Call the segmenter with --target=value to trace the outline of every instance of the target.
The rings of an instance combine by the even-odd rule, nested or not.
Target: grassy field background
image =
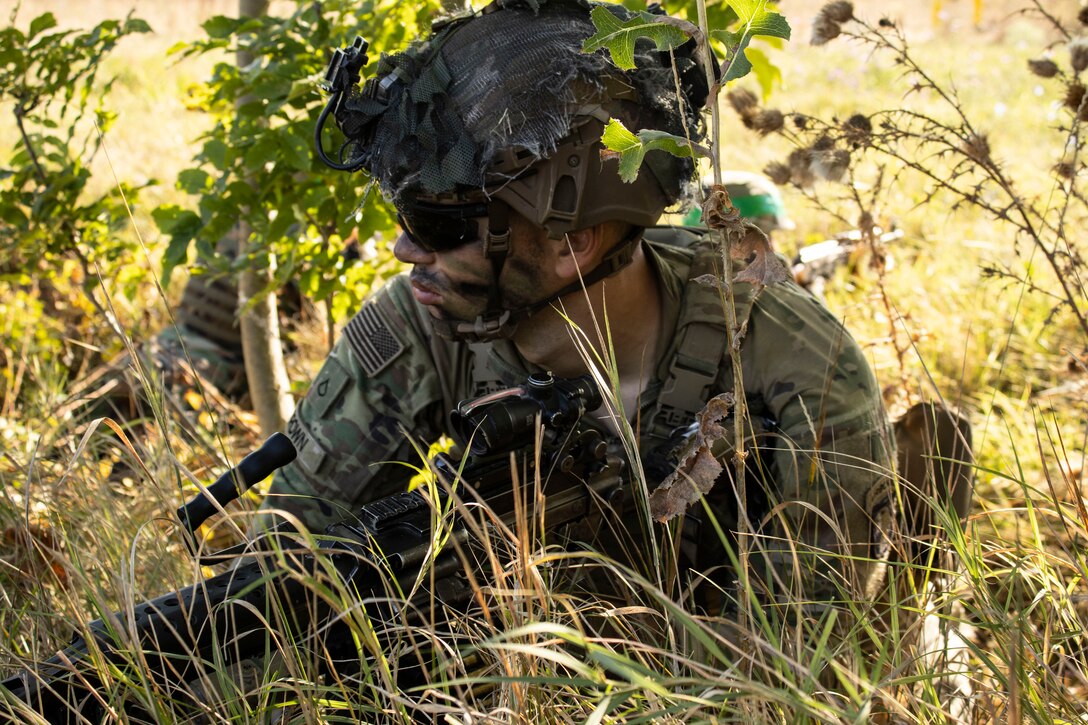
[[[903,229],[905,236],[890,249],[895,264],[882,280],[865,267],[841,273],[829,286],[828,302],[869,352],[893,413],[920,399],[945,399],[972,420],[978,464],[974,507],[961,552],[970,573],[955,592],[956,616],[974,629],[970,652],[976,691],[971,720],[981,722],[1083,722],[1088,716],[1084,626],[1088,612],[1088,570],[1083,553],[1088,534],[1083,469],[1088,413],[1087,341],[1068,317],[1051,315],[1052,301],[1022,284],[983,277],[982,267],[996,264],[1030,273],[1045,286],[1048,274],[1006,225],[939,195],[929,201],[924,183],[906,174],[881,196],[879,223]],[[257,441],[249,416],[234,410],[244,424],[230,427],[210,408],[198,419],[226,436],[219,440],[184,425],[120,445],[114,435],[56,415],[91,364],[77,371],[27,344],[9,364],[0,428],[0,641],[0,666],[56,648],[95,606],[108,609],[186,584],[194,574],[167,519],[179,501],[178,464],[206,482]],[[900,20],[919,60],[932,77],[955,88],[965,111],[988,135],[994,155],[1027,195],[1046,201],[1055,195],[1054,165],[1063,155],[1065,137],[1054,130],[1063,110],[1055,87],[1028,72],[1027,60],[1048,54],[1065,59],[1064,43],[1051,27],[1013,1],[897,2],[855,2],[855,13],[874,22],[883,15]],[[192,204],[172,183],[189,164],[208,119],[184,109],[187,90],[210,71],[210,59],[178,61],[164,55],[172,44],[199,36],[202,19],[235,9],[227,0],[99,0],[95,2],[23,0],[16,19],[20,25],[47,9],[75,28],[134,10],[156,33],[124,41],[104,69],[119,78],[109,104],[120,116],[106,140],[110,161],[96,159],[94,187],[105,192],[116,180],[157,180],[134,211],[134,224],[153,252],[162,248],[148,213],[158,203]],[[931,95],[916,93],[893,60],[842,38],[819,48],[807,43],[820,2],[789,0],[780,6],[794,28],[794,40],[772,56],[783,76],[766,105],[827,118],[901,107],[944,113]],[[791,711],[814,721],[861,722],[875,715],[864,692],[822,709],[799,705],[795,690],[774,708],[744,703],[723,710],[722,720],[783,721]],[[915,662],[874,687],[903,706],[881,716],[888,722],[944,722],[938,694],[913,685],[925,675]],[[758,170],[791,150],[780,138],[755,135],[726,111],[722,164],[727,168]],[[784,190],[797,229],[775,237],[785,253],[849,228],[794,189]],[[157,333],[185,278],[178,273],[163,300],[150,285],[131,303],[118,299],[119,315],[137,345]],[[322,323],[316,320],[298,330],[290,371],[304,382],[318,369],[324,348]],[[537,717],[557,721],[591,721],[594,710],[560,687],[554,710],[538,695]],[[89,326],[65,331],[66,343],[92,350],[95,365],[122,352],[120,340],[89,335]],[[818,184],[815,191],[848,221],[857,215],[833,184]],[[59,558],[50,564],[21,538],[28,524]],[[1077,1],[1045,2],[1046,11],[1066,19],[1076,16]],[[34,314],[0,299],[10,342],[15,318]],[[0,150],[16,143],[15,129],[0,123]],[[649,708],[657,695],[642,693],[634,699]],[[6,18],[14,4],[4,0],[0,12]]]

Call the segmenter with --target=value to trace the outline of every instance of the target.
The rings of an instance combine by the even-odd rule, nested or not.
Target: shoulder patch
[[[313,415],[320,419],[325,418],[332,406],[339,401],[342,392],[350,380],[348,373],[337,360],[335,356],[330,356],[312,384],[306,397],[306,403],[313,406]]]
[[[376,304],[371,303],[366,305],[349,321],[344,330],[344,334],[351,349],[358,358],[368,376],[373,376],[381,372],[398,356],[404,351],[405,346],[399,337],[395,334]]]

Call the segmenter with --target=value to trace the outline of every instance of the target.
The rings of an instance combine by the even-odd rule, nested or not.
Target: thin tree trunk
[[[250,396],[262,433],[266,435],[284,430],[294,408],[294,401],[290,394],[290,384],[283,356],[276,296],[269,293],[250,307],[250,302],[271,282],[275,259],[270,257],[270,266],[266,268],[246,267],[239,280],[240,330]],[[239,0],[239,17],[258,17],[268,10],[269,0]],[[241,222],[235,231],[238,235],[238,252],[241,258],[246,255],[251,229]],[[254,60],[253,54],[240,50],[237,55],[238,67],[244,67]],[[244,97],[237,102],[242,106],[248,99]]]

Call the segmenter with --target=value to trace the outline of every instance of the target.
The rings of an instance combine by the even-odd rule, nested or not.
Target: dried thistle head
[[[767,109],[759,112],[752,117],[750,128],[765,136],[771,133],[777,132],[783,128],[785,123],[785,118],[783,113],[775,109]]]
[[[965,138],[961,149],[964,154],[971,159],[979,163],[991,163],[991,150],[987,135],[979,133],[970,135]]]
[[[1059,67],[1053,60],[1047,59],[1031,59],[1027,62],[1030,71],[1036,76],[1044,78],[1051,78],[1057,75],[1060,71]]]
[[[811,157],[812,153],[809,149],[799,148],[791,152],[787,160],[787,163],[790,175],[790,181],[795,185],[801,187],[807,187],[812,185],[815,180],[815,176],[811,167]]]
[[[1087,88],[1081,82],[1073,82],[1068,85],[1066,89],[1066,95],[1063,101],[1065,106],[1076,113],[1080,112]]]
[[[836,0],[825,5],[820,11],[820,15],[838,23],[843,23],[854,19],[853,9],[853,4],[847,0]]]
[[[730,91],[726,95],[727,100],[734,110],[743,118],[748,115],[758,111],[759,102],[757,97],[752,91],[741,88]]]
[[[1073,70],[1078,73],[1088,68],[1088,38],[1082,37],[1078,37],[1069,43],[1070,60]]]
[[[813,151],[810,156],[810,168],[815,176],[831,182],[837,182],[841,181],[849,167],[850,161],[850,153],[844,149],[833,148],[819,151]]]
[[[1088,25],[1088,6],[1082,7],[1077,16],[1079,22],[1084,25]]]
[[[834,139],[824,133],[815,140],[811,146],[812,151],[822,151],[829,150],[834,148]]]
[[[868,117],[859,113],[850,116],[843,124],[845,139],[855,147],[862,146],[868,143],[872,133],[872,124]]]
[[[1072,161],[1064,160],[1059,162],[1052,168],[1055,175],[1063,179],[1073,179],[1077,173],[1076,166]]]
[[[814,21],[810,43],[815,46],[824,45],[841,34],[841,25],[833,20],[826,17],[821,13]]]
[[[808,123],[808,117],[802,114],[797,113],[792,115],[791,119],[794,125],[798,130],[802,131],[806,130]]]
[[[779,186],[783,186],[791,182],[791,171],[790,166],[784,163],[775,161],[770,163],[764,167],[763,172],[773,183]]]

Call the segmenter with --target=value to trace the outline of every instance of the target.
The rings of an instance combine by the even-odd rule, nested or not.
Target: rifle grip
[[[281,432],[276,432],[265,441],[260,448],[247,455],[237,466],[231,469],[186,504],[177,509],[177,517],[189,533],[194,532],[221,507],[238,498],[240,494],[278,469],[293,461],[297,455],[297,450],[289,438]]]

